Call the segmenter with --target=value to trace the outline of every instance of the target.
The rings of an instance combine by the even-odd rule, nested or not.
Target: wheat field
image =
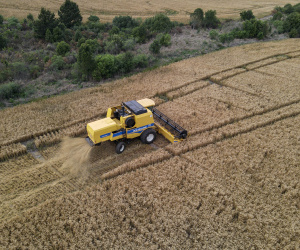
[[[4,248],[155,248],[190,249],[209,248],[298,249],[299,224],[300,128],[300,38],[281,41],[246,45],[228,49],[186,60],[96,87],[0,111],[1,117],[0,180],[0,245]],[[144,98],[154,98],[159,109],[188,130],[191,134],[185,141],[172,145],[160,135],[153,145],[145,145],[135,138],[121,156],[114,153],[115,144],[107,142],[98,147],[91,148],[84,140],[85,123],[105,116],[105,108],[123,101]]]
[[[286,4],[286,1],[279,0],[275,1],[274,0],[256,1],[247,0],[235,1],[231,0],[227,1],[219,1],[215,0],[211,1],[203,1],[191,0],[183,1],[173,0],[162,1],[154,0],[150,1],[142,0],[127,1],[121,0],[111,0],[113,1],[101,0],[94,1],[88,0],[79,0],[75,1],[78,5],[85,21],[91,15],[97,15],[104,22],[111,21],[115,16],[122,15],[129,15],[135,17],[146,18],[151,17],[158,13],[164,13],[170,16],[170,19],[187,23],[189,20],[189,13],[191,13],[197,8],[201,8],[205,11],[213,9],[217,11],[218,17],[223,18],[230,18],[237,19],[241,11],[251,9],[256,16],[260,17],[269,15],[275,6],[282,6]],[[0,0],[0,14],[6,17],[15,16],[19,18],[24,18],[30,13],[37,17],[42,6],[57,14],[57,12],[64,0],[43,1],[39,0],[16,0],[12,1]],[[299,1],[292,0],[288,2],[294,5]]]

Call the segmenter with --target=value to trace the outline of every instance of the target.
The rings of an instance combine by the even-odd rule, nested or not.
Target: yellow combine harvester
[[[156,133],[162,134],[166,138],[173,143],[181,141],[186,138],[188,134],[188,132],[154,107],[155,103],[152,99],[143,99],[138,101],[132,100],[133,101],[124,102],[119,106],[108,108],[107,117],[87,124],[87,130],[88,136],[86,139],[91,146],[98,145],[102,142],[110,140],[116,142],[116,152],[119,154],[125,150],[126,142],[131,139],[139,137],[143,143],[150,144],[156,139]]]

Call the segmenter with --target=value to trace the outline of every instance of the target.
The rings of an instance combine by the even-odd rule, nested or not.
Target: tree
[[[55,14],[44,8],[41,8],[41,11],[39,15],[38,14],[38,18],[34,23],[34,28],[35,36],[38,38],[45,38],[46,32],[48,28],[52,33],[53,31],[53,30],[57,25],[57,21],[55,17]]]
[[[115,58],[113,55],[109,54],[104,54],[106,55],[98,55],[95,60],[96,62],[96,67],[93,73],[93,77],[97,80],[102,80],[100,79],[105,78],[103,79],[111,77],[115,74],[116,71]]]
[[[60,21],[68,28],[70,28],[74,26],[75,25],[80,25],[82,21],[82,17],[78,6],[76,3],[69,0],[66,0],[62,5],[59,10],[58,13]]]
[[[169,32],[173,27],[173,25],[169,18],[165,15],[161,13],[153,17],[146,19],[144,23],[149,30],[153,32]]]
[[[4,20],[3,16],[1,14],[0,16],[0,25],[2,25]]]
[[[240,14],[241,19],[244,21],[254,19],[255,17],[252,11],[253,10],[249,10],[247,11],[242,11]]]
[[[134,19],[130,16],[116,16],[113,20],[113,25],[118,27],[120,29],[130,28],[134,28],[138,26],[140,26],[139,25],[138,21]]]
[[[205,12],[205,16],[203,21],[203,25],[202,26],[206,28],[217,28],[220,23],[220,21],[217,17],[216,15],[216,11],[214,10],[207,10],[209,11]]]
[[[191,22],[190,21],[192,28],[199,28],[202,24],[204,17],[204,13],[202,9],[200,8],[196,8],[194,12],[190,14],[190,18]]]
[[[148,36],[148,32],[144,24],[141,24],[141,25],[133,29],[132,34],[137,40],[138,43],[142,43],[146,42]]]
[[[46,41],[51,43],[52,41],[53,43],[53,36],[50,30],[48,28],[45,35],[45,39]]]
[[[78,57],[78,62],[80,70],[83,75],[89,79],[95,67],[95,62],[93,56],[93,52],[91,47],[89,44],[83,43],[80,47]]]

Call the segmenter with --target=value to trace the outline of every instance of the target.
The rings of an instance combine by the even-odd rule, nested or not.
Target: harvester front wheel
[[[123,151],[124,151],[126,146],[125,142],[121,142],[123,141],[119,142],[116,146],[116,153],[119,154],[123,153]]]
[[[150,128],[146,130],[141,134],[140,138],[142,142],[142,143],[149,144],[153,143],[153,142],[156,138],[156,131],[154,129]]]

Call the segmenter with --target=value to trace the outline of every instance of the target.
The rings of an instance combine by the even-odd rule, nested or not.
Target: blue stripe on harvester
[[[101,135],[100,138],[103,138],[108,136],[112,133],[108,133]]]
[[[154,123],[151,123],[153,124],[149,124],[138,128],[131,129],[133,130],[129,130],[128,129],[127,134],[138,133],[144,132],[142,131],[149,127],[153,127],[154,125]]]
[[[126,133],[125,129],[124,131],[121,131],[117,133],[113,134],[113,137],[116,137],[122,135]]]

